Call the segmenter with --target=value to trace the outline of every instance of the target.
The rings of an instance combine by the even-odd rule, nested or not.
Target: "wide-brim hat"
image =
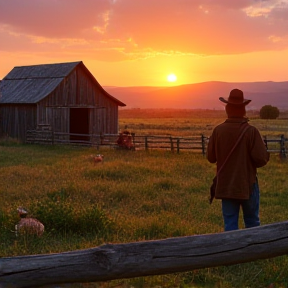
[[[222,98],[224,97],[219,97],[219,100],[227,104],[238,105],[244,105],[244,106],[250,103],[252,101],[244,98],[243,91],[242,91],[238,89],[232,89],[230,93],[228,99]]]

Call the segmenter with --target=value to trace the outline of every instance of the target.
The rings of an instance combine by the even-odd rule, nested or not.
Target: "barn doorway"
[[[79,141],[89,141],[89,135],[88,137],[89,131],[89,108],[70,108],[70,133],[73,134],[85,134],[85,136],[79,135],[70,135],[70,140]]]

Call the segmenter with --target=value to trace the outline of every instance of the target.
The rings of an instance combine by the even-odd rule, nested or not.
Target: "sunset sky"
[[[167,86],[210,81],[243,82],[266,81],[288,81],[288,0],[149,0],[0,0],[0,80],[16,66],[82,61],[102,86]]]

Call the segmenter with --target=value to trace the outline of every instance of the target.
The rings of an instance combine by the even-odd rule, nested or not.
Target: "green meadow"
[[[104,148],[61,146],[21,144],[12,139],[3,139],[0,144],[0,256],[4,257],[61,252],[95,247],[107,243],[120,243],[222,232],[223,226],[220,200],[215,200],[211,206],[208,201],[209,190],[215,171],[215,165],[210,164],[200,152],[184,151],[177,154],[167,150],[143,150],[129,151]],[[115,280],[107,282],[62,285],[56,287],[121,287],[125,288],[204,287],[230,288],[257,287],[288,287],[288,256],[284,256],[242,264],[195,270],[183,273]],[[119,129],[127,129],[136,134],[194,136],[203,134],[209,137],[214,126],[225,120],[225,111],[161,110],[136,110],[120,110]],[[262,225],[284,221],[288,219],[288,160],[280,160],[278,153],[273,153],[268,165],[258,170],[261,195],[260,214]],[[27,208],[30,215],[40,220],[45,226],[45,231],[42,237],[38,238],[28,235],[16,237],[14,231],[15,224],[19,221],[17,210],[18,205]],[[280,118],[275,120],[260,120],[256,112],[249,112],[250,123],[258,128],[263,136],[272,137],[288,136],[288,121],[285,113],[281,113]],[[104,154],[104,163],[95,165],[90,157],[99,153]]]

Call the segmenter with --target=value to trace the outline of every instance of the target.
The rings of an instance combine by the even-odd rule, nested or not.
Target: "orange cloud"
[[[208,68],[205,57],[227,57],[234,55],[234,60],[241,59],[243,54],[282,51],[285,58],[288,47],[288,0],[241,0],[237,1],[225,0],[214,1],[208,0],[155,0],[151,1],[143,0],[40,0],[0,0],[0,36],[1,40],[0,57],[13,53],[20,55],[33,55],[24,60],[33,65],[37,59],[43,59],[42,63],[48,60],[53,61],[86,60],[92,63],[96,61],[103,63],[120,63],[126,61],[140,61],[136,64],[129,62],[135,73],[135,69],[143,70],[146,66],[144,61],[148,61],[152,65],[160,62],[162,68],[166,65],[161,63],[163,58],[174,65],[178,61],[182,64],[182,59],[186,59],[182,65],[195,61],[195,55],[199,55],[203,65],[197,59],[197,64]],[[222,73],[213,70],[216,76]],[[210,73],[202,71],[207,75]]]

